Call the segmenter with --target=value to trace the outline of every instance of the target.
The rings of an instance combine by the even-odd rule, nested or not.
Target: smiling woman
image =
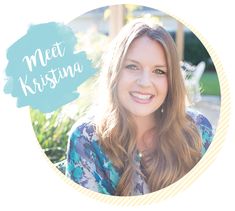
[[[92,117],[88,117],[83,121],[76,124],[71,131],[68,147],[66,175],[77,183],[91,190],[101,193],[121,196],[140,195],[159,190],[177,181],[194,167],[208,148],[213,137],[211,125],[207,119],[200,113],[187,109],[185,103],[186,92],[179,64],[177,53],[173,39],[165,29],[159,26],[151,25],[142,19],[138,19],[126,25],[113,41],[104,58],[100,77],[101,93],[101,99],[97,107],[93,110]]]
[[[152,126],[154,126],[155,122],[153,117],[155,112],[163,103],[167,94],[168,85],[167,84],[167,68],[165,55],[163,47],[157,42],[151,39],[147,36],[142,36],[142,37],[135,39],[128,50],[124,62],[123,66],[120,72],[118,87],[118,97],[123,107],[131,114],[132,114],[140,120],[137,121],[142,122],[146,117],[148,118],[147,122],[152,122]],[[145,54],[141,53],[143,52],[148,52]],[[142,135],[140,133],[140,138]]]

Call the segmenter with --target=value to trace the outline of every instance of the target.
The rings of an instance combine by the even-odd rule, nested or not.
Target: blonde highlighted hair
[[[157,135],[154,136],[154,149],[147,153],[144,157],[142,163],[144,167],[144,172],[140,172],[148,185],[151,192],[161,189],[175,182],[187,173],[198,162],[201,157],[201,139],[197,129],[192,120],[186,115],[185,100],[186,92],[183,79],[181,74],[177,52],[173,39],[167,31],[160,26],[151,26],[143,20],[135,20],[125,26],[114,40],[102,64],[101,83],[103,87],[102,92],[103,99],[100,105],[101,110],[99,118],[95,119],[96,130],[100,143],[107,155],[121,174],[120,180],[117,186],[115,195],[124,196],[132,195],[133,187],[133,176],[135,171],[140,171],[137,167],[135,162],[137,150],[136,141],[136,127],[129,113],[122,106],[118,98],[117,89],[121,68],[127,52],[133,40],[143,36],[147,36],[151,39],[161,44],[165,52],[167,63],[168,93],[163,104],[164,110],[163,114],[160,113],[159,109],[155,111],[156,121],[162,122],[157,129]]]

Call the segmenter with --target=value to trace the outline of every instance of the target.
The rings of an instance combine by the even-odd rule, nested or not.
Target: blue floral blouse
[[[67,156],[66,175],[74,181],[84,187],[97,192],[110,195],[115,195],[115,190],[118,184],[120,177],[119,173],[110,160],[109,160],[101,146],[99,144],[98,139],[96,135],[94,126],[91,123],[88,122],[81,124],[71,131],[72,132],[69,138]],[[186,112],[191,116],[200,132],[201,137],[203,142],[202,155],[206,152],[212,140],[213,136],[213,132],[212,127],[210,123],[206,117],[201,114],[201,113],[190,110]],[[134,180],[134,187],[131,195],[142,195],[150,192],[149,191],[148,187],[143,177],[137,172],[135,172],[133,180]],[[136,160],[138,168],[140,168],[140,161]]]

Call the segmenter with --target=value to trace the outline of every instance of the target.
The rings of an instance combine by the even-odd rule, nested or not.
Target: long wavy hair
[[[120,180],[116,189],[115,195],[122,196],[128,196],[133,194],[133,180],[134,172],[137,171],[143,176],[151,192],[156,191],[170,185],[178,180],[194,167],[201,157],[201,139],[197,129],[191,118],[187,116],[185,104],[186,91],[180,69],[178,56],[174,42],[170,34],[161,26],[153,26],[148,24],[142,20],[136,20],[131,22],[124,27],[113,41],[103,60],[100,78],[100,83],[102,86],[102,98],[99,113],[95,121],[97,134],[101,145],[109,158],[120,173]],[[147,36],[151,39],[161,44],[165,52],[167,63],[167,68],[168,92],[165,100],[163,104],[164,111],[162,114],[159,109],[155,111],[156,122],[160,122],[157,132],[154,136],[154,146],[152,150],[145,153],[141,162],[143,166],[143,171],[140,171],[136,164],[136,156],[137,152],[136,137],[137,133],[136,128],[131,116],[121,104],[118,98],[117,89],[122,65],[129,47],[134,40],[143,36]]]

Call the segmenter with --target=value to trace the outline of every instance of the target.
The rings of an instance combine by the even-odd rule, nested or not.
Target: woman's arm
[[[202,150],[201,152],[203,156],[208,149],[213,139],[214,135],[213,129],[211,124],[209,120],[203,115],[202,114],[198,114],[197,118],[197,122],[196,123],[199,129],[202,139]]]
[[[189,110],[187,112],[190,117],[192,118],[196,125],[198,129],[202,139],[202,148],[201,152],[203,156],[209,147],[213,139],[214,133],[213,128],[209,120],[201,113],[197,111]]]
[[[109,170],[104,168],[104,163],[100,157],[100,150],[97,149],[98,143],[97,145],[97,140],[94,140],[94,127],[85,123],[75,129],[70,136],[68,144],[67,156],[66,175],[75,182],[83,186],[84,187],[97,192],[107,194],[113,194],[114,190],[107,175],[109,176],[110,172],[103,170]]]

